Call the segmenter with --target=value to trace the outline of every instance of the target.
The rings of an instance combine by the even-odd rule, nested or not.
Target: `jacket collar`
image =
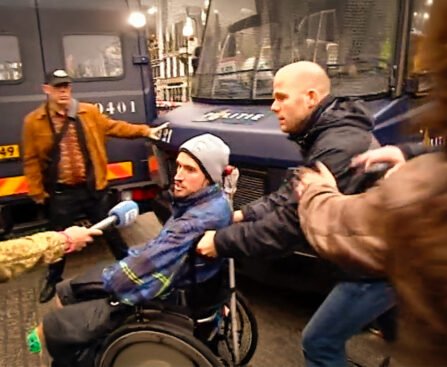
[[[318,121],[325,110],[329,108],[332,105],[336,98],[332,95],[328,95],[322,100],[320,102],[304,123],[305,127],[304,130],[294,134],[289,134],[288,139],[294,141],[300,145],[305,145],[307,139],[311,133],[314,126]]]
[[[362,129],[366,131],[372,131],[374,127],[374,120],[367,108],[358,98],[348,97],[337,97],[329,96],[322,100],[318,107],[312,113],[307,121],[305,131],[298,134],[290,134],[288,138],[294,141],[305,151],[309,150],[318,138],[324,131],[338,127]]]
[[[73,98],[72,99],[70,105],[70,107],[67,114],[71,119],[75,118],[77,114],[79,114],[87,112],[87,109],[85,105],[79,103],[79,101]],[[44,119],[47,117],[46,108],[46,102],[45,102],[38,107],[37,112],[37,118],[40,119]]]
[[[188,197],[180,199],[173,199],[173,205],[172,203],[173,211],[173,217],[177,217],[181,216],[184,212],[190,208],[201,204],[209,200],[213,197],[218,196],[222,194],[222,190],[218,184],[214,184],[204,188],[197,192],[188,196]]]

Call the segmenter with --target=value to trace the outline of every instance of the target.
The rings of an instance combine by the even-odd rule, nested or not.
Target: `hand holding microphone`
[[[70,253],[75,251],[79,251],[86,247],[88,243],[93,241],[93,237],[102,235],[102,231],[100,229],[88,228],[77,226],[73,226],[68,228],[61,232],[59,232],[63,238],[66,244],[65,252]]]
[[[104,233],[101,231],[112,225],[119,227],[123,227],[132,224],[136,219],[139,213],[138,205],[133,201],[123,201],[112,208],[109,212],[108,217],[97,223],[89,228],[74,226],[68,228],[63,231],[59,232],[66,242],[66,253],[69,253],[82,250],[88,243],[93,241],[93,236],[99,236]]]

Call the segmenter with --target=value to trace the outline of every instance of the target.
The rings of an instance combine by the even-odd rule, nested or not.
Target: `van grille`
[[[265,171],[249,169],[239,168],[240,176],[238,181],[237,190],[235,195],[233,204],[235,210],[239,209],[242,206],[257,199],[265,194],[266,190],[266,179],[267,175]]]

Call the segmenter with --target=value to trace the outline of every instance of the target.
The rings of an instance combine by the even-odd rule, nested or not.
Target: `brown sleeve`
[[[343,195],[335,188],[328,186],[311,184],[305,191],[300,199],[298,210],[302,230],[310,243],[321,256],[340,265],[341,267],[375,274],[384,272],[384,258],[385,244],[382,238],[383,225],[380,215],[380,187],[374,188],[366,193],[358,195]]]
[[[42,167],[38,156],[38,152],[35,145],[37,143],[37,139],[35,138],[32,123],[32,121],[27,118],[25,118],[22,131],[23,167],[24,174],[28,185],[29,194],[35,201],[42,202],[46,195],[44,189]]]
[[[135,124],[129,123],[125,121],[119,120],[114,120],[102,114],[96,108],[97,119],[103,127],[106,135],[119,138],[130,138],[148,137],[150,132],[150,127],[145,124]]]

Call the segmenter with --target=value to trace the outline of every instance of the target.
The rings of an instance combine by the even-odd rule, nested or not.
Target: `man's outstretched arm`
[[[286,206],[282,206],[267,214],[262,218],[252,222],[247,222],[235,223],[228,227],[216,231],[208,231],[198,243],[197,250],[200,254],[213,257],[218,256],[224,257],[267,256],[272,256],[296,250],[298,246],[305,251],[310,249],[300,228],[299,221],[296,213],[297,205],[295,200],[292,197]]]
[[[61,259],[65,253],[80,250],[93,240],[93,236],[97,236],[102,234],[101,230],[74,226],[68,228],[62,232],[55,232],[49,231],[6,241],[0,243],[0,282],[6,281],[19,275],[40,263],[53,263]]]
[[[250,222],[237,223],[217,231],[213,237],[210,233],[200,241],[197,247],[199,253],[210,256],[215,255],[226,257],[243,257],[247,256],[260,257],[280,255],[296,250],[314,252],[308,244],[300,227],[297,211],[297,203],[293,189],[293,185],[289,183],[288,187],[287,200],[257,220]],[[345,189],[349,184],[352,174],[349,170],[352,154],[346,150],[334,148],[327,144],[327,148],[318,152],[318,158],[322,159],[334,174],[340,186]]]
[[[370,166],[379,163],[386,163],[392,168],[401,166],[403,164],[407,161],[421,155],[440,151],[444,148],[441,146],[428,146],[421,143],[405,143],[398,146],[390,145],[367,151],[353,158],[351,166],[367,171]]]

